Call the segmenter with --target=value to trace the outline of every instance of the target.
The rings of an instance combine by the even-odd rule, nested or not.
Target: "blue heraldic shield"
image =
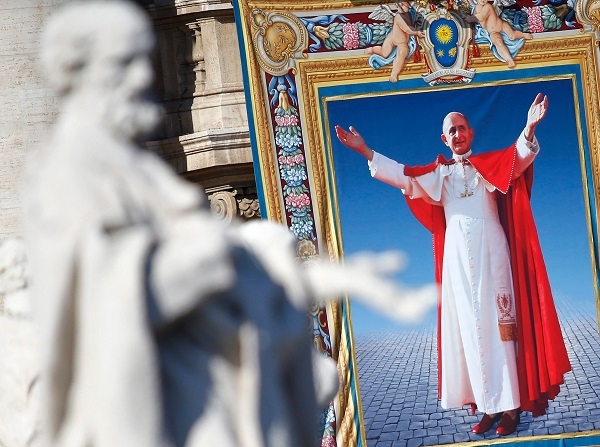
[[[437,60],[442,67],[450,68],[455,64],[458,53],[457,45],[459,36],[457,25],[454,21],[443,18],[441,18],[432,22],[429,30],[430,35],[429,36],[434,46],[434,53]]]

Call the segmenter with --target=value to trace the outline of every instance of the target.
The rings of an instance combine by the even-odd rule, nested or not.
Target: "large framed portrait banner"
[[[394,279],[409,288],[445,281],[447,258],[441,270],[435,236],[412,209],[399,184],[372,177],[384,171],[379,157],[370,166],[364,156],[345,145],[339,135],[359,135],[378,155],[413,168],[399,169],[413,179],[442,168],[449,172],[471,162],[454,161],[447,135],[463,132],[447,115],[458,111],[468,124],[471,155],[509,148],[526,137],[526,129],[537,106],[545,103],[543,117],[534,130],[539,149],[531,166],[522,171],[515,163],[507,189],[516,188],[519,176],[527,176],[527,194],[541,251],[530,256],[543,258],[558,324],[553,324],[552,315],[542,311],[532,325],[558,344],[547,348],[549,358],[564,345],[570,366],[542,411],[528,411],[525,403],[513,433],[504,436],[493,428],[480,434],[472,431],[483,413],[469,404],[446,405],[441,392],[440,346],[455,345],[455,339],[441,339],[440,321],[450,324],[435,305],[418,323],[396,322],[347,295],[309,313],[316,349],[337,361],[341,389],[315,428],[315,442],[328,447],[376,447],[462,444],[466,445],[531,444],[582,446],[600,444],[600,370],[598,246],[598,186],[600,182],[600,95],[598,89],[598,34],[600,2],[587,0],[477,0],[410,0],[399,2],[297,0],[234,0],[247,98],[249,123],[262,216],[286,225],[295,236],[298,261],[309,263],[318,257],[336,262],[355,252],[402,251],[407,263]],[[499,314],[522,313],[519,302],[537,300],[523,292],[514,302],[499,294],[496,303]],[[480,362],[496,355],[494,345],[478,344],[481,353],[470,353],[468,347],[453,346],[454,352]],[[520,236],[508,235],[514,285],[521,273],[512,254]],[[468,368],[467,379],[481,382],[482,393],[488,393],[487,377]],[[529,268],[524,282],[543,284],[545,276]],[[485,175],[478,177],[487,190],[506,193]],[[496,250],[496,242],[486,236],[476,250]],[[478,194],[465,176],[464,197]],[[516,342],[516,356],[529,355],[529,347]],[[488,270],[479,273],[486,284]],[[504,162],[492,162],[490,171]],[[442,285],[441,298],[450,286]]]

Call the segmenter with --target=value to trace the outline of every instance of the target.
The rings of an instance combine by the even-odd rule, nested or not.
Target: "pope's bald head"
[[[443,126],[443,131],[441,137],[442,141],[451,149],[454,154],[461,155],[465,154],[470,150],[470,146],[473,138],[474,132],[467,119],[462,113],[456,112],[451,112],[444,117]]]
[[[465,121],[469,128],[471,128],[470,124],[467,117],[463,114],[459,112],[453,111],[454,112],[449,112],[445,117],[442,124],[442,131],[445,132],[453,120],[453,118],[460,117]]]

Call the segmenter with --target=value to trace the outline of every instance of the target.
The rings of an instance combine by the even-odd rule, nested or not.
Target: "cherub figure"
[[[505,42],[502,33],[511,41],[522,39],[528,40],[532,39],[532,34],[513,29],[508,22],[503,21],[499,16],[494,6],[486,0],[477,0],[477,2],[472,15],[466,15],[465,20],[470,23],[478,23],[489,35],[488,39],[491,45],[495,46],[497,52],[501,59],[506,62],[509,68],[514,68],[516,64],[513,58],[520,46],[512,53]]]
[[[413,25],[413,19],[410,10],[410,5],[408,0],[404,0],[394,3],[399,10],[394,14],[390,8],[384,5],[379,6],[369,17],[378,20],[386,20],[392,25],[392,29],[386,37],[381,45],[367,48],[366,53],[380,56],[386,59],[390,57],[396,48],[396,54],[392,66],[392,70],[389,80],[394,83],[397,82],[398,77],[405,65],[406,59],[409,55],[409,42],[412,36],[425,37],[423,32],[416,29]]]

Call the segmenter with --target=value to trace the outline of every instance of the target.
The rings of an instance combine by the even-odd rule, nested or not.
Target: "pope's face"
[[[464,116],[458,113],[451,113],[445,118],[443,125],[443,133],[441,136],[442,141],[449,147],[454,154],[461,155],[465,154],[470,150],[473,137],[474,131],[470,126],[468,122]]]

